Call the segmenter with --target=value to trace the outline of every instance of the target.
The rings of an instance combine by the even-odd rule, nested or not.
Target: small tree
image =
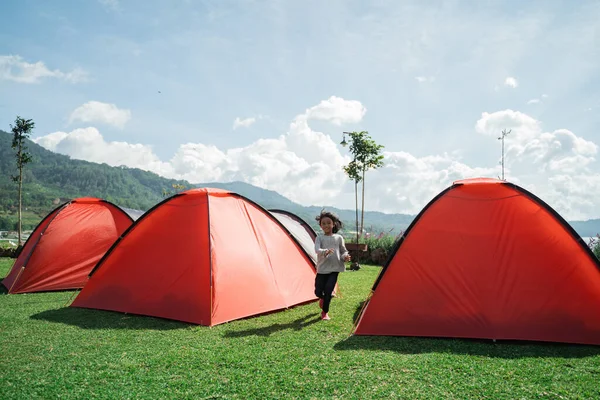
[[[169,197],[186,189],[185,185],[175,183],[177,184],[172,184],[172,189],[173,187],[174,191],[168,190],[163,188],[162,193],[162,195],[164,198]]]
[[[384,165],[383,158],[385,157],[381,154],[381,150],[385,147],[383,145],[379,145],[369,137],[368,134],[364,137],[361,146],[359,155],[357,159],[361,163],[362,169],[362,197],[361,204],[362,204],[360,229],[361,235],[364,227],[365,195],[365,174],[368,170],[380,168]]]
[[[384,146],[377,144],[369,135],[368,131],[349,132],[351,138],[350,153],[354,156],[353,161],[343,168],[349,178],[355,181],[355,194],[357,194],[357,188],[358,182],[362,182],[361,217],[360,227],[356,229],[362,233],[364,226],[364,217],[365,203],[364,199],[365,193],[365,175],[368,170],[380,168],[384,165],[383,158],[385,157],[380,153]]]
[[[351,139],[350,152],[353,156],[353,160],[343,168],[349,178],[355,182],[356,223],[357,234],[356,235],[356,241],[357,245],[364,226],[365,194],[365,175],[368,170],[383,167],[383,156],[380,151],[385,147],[378,144],[372,139],[367,131],[359,132],[347,132]],[[358,183],[362,182],[361,220],[360,227],[358,221]]]
[[[12,176],[13,181],[18,182],[18,222],[17,226],[18,234],[18,245],[22,246],[22,195],[23,173],[24,166],[32,161],[31,155],[27,150],[26,142],[35,126],[35,123],[30,119],[26,120],[17,115],[15,122],[15,126],[11,126],[11,130],[13,134],[12,147],[15,151],[16,163],[18,171],[18,175]]]

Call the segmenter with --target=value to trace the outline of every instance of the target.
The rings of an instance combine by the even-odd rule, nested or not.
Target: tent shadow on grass
[[[335,344],[334,350],[356,350],[393,351],[402,354],[415,354],[432,353],[473,355],[494,358],[514,359],[525,358],[580,358],[600,355],[600,347],[572,344],[514,341],[499,341],[495,343],[491,340],[471,339],[445,338],[400,337],[386,336],[353,336]]]
[[[32,319],[66,324],[75,326],[85,329],[120,329],[143,330],[163,330],[184,329],[193,326],[186,323],[153,317],[141,316],[101,310],[65,307],[65,308],[54,309],[41,312],[30,317]]]
[[[295,331],[299,331],[306,327],[321,321],[319,314],[315,315],[307,315],[297,319],[289,323],[282,324],[278,323],[262,328],[256,328],[240,331],[229,331],[224,333],[223,337],[228,338],[235,338],[251,336],[258,336],[267,337],[276,332],[290,329]]]
[[[493,358],[501,358],[510,359],[543,357],[552,358],[580,358],[600,355],[600,346],[559,343],[507,340],[496,341],[495,344],[492,340],[480,339],[444,338],[388,336],[358,336],[352,335],[334,346],[334,350],[353,350],[394,351],[401,354],[413,354],[434,353],[475,355]],[[361,302],[354,314],[352,321],[356,321],[364,302]]]

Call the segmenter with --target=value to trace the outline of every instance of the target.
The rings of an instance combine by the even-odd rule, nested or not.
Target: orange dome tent
[[[354,334],[361,335],[419,336],[527,340],[591,344],[600,345],[600,264],[588,247],[566,221],[535,195],[511,183],[493,179],[478,178],[456,182],[433,199],[414,220],[396,246],[374,285],[370,296],[358,318]]]
[[[71,306],[115,311],[152,316],[211,326],[233,320],[289,307],[316,299],[314,292],[315,267],[309,256],[279,221],[266,210],[240,195],[220,189],[203,188],[189,190],[170,197],[147,212],[116,242],[90,274],[90,279]]]
[[[133,222],[133,218],[123,209],[107,201],[95,198],[77,198],[58,207],[46,216],[34,230],[27,240],[8,275],[2,282],[10,293],[21,293],[75,289],[81,289],[87,280],[87,276],[94,266],[115,241]]]

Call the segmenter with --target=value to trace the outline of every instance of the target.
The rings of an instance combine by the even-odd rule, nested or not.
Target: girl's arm
[[[315,252],[319,255],[325,256],[327,252],[327,249],[325,249],[321,248],[321,237],[319,236],[317,236],[315,242]]]
[[[345,242],[343,237],[340,234],[340,247],[339,245],[340,256],[343,258],[349,256],[349,253],[345,246]]]

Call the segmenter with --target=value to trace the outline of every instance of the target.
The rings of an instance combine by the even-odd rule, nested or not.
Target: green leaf
[[[384,157],[381,153],[384,146],[376,143],[369,135],[368,131],[363,131],[359,132],[350,132],[350,145],[349,150],[354,159],[348,165],[344,166],[344,170],[351,180],[360,181],[361,179],[360,175],[364,171],[380,168],[384,165],[383,159]]]

